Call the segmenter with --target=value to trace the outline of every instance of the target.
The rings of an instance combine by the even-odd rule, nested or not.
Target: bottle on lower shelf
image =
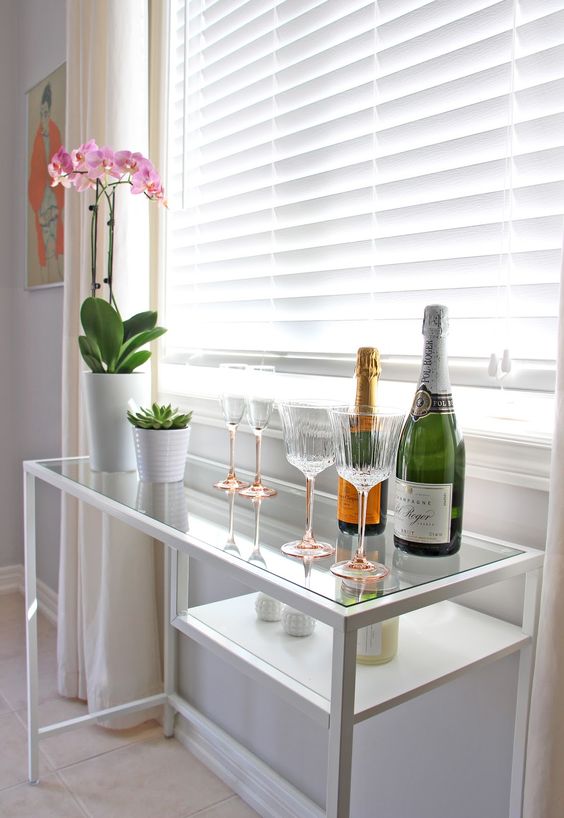
[[[359,629],[357,637],[357,662],[361,664],[372,665],[384,664],[392,660],[397,655],[399,634],[399,616]],[[385,579],[375,583],[370,588],[370,583],[356,583],[342,580],[341,591],[343,601],[354,602],[361,602],[382,597],[385,591],[394,591],[400,587],[397,578],[392,571]]]

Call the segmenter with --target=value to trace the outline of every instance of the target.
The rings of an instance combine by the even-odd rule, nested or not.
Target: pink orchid
[[[83,172],[87,172],[89,169],[86,162],[86,157],[87,153],[99,150],[98,149],[98,145],[94,139],[90,139],[79,147],[71,152],[73,166],[75,171]]]
[[[147,161],[140,152],[133,152],[125,150],[115,152],[115,161],[122,174],[128,173],[133,174],[138,171],[142,163]]]
[[[164,193],[159,174],[147,159],[141,165],[139,169],[132,177],[132,194],[146,193],[147,197],[163,201],[164,197]]]
[[[74,176],[73,183],[75,188],[78,192],[82,192],[89,189],[96,189],[96,179],[91,177],[85,173],[75,173]]]
[[[60,183],[65,187],[70,187],[72,183],[71,175],[73,170],[73,166],[70,154],[61,146],[57,152],[53,156],[48,166],[48,172],[53,180],[50,186],[55,187]]]
[[[108,147],[104,147],[97,150],[87,152],[86,157],[86,161],[88,168],[88,173],[91,177],[100,178],[108,175],[115,178],[119,178],[122,174],[116,164],[114,152]]]

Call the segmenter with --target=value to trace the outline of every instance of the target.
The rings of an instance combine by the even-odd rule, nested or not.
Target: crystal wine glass
[[[264,498],[276,495],[277,490],[263,485],[261,479],[261,455],[262,433],[269,424],[272,412],[274,400],[274,366],[248,366],[246,408],[247,420],[254,432],[256,445],[256,471],[253,484],[238,491],[240,495],[252,498]]]
[[[335,444],[336,465],[338,474],[357,489],[359,510],[358,545],[356,553],[352,559],[338,562],[331,566],[331,571],[336,575],[351,580],[376,580],[384,577],[390,572],[384,565],[367,560],[364,551],[367,495],[373,486],[388,478],[394,465],[404,414],[395,409],[360,406],[355,408],[333,408],[330,412]]]
[[[244,382],[247,369],[246,364],[232,363],[225,363],[219,365],[219,375],[221,382],[221,392],[220,399],[222,410],[229,431],[229,472],[225,479],[214,484],[215,488],[231,491],[235,491],[247,487],[250,483],[239,480],[235,473],[234,461],[235,455],[235,438],[237,429],[245,410],[245,386]]]
[[[278,407],[283,427],[287,461],[304,474],[306,481],[306,519],[305,532],[301,539],[286,543],[282,547],[282,551],[287,555],[304,558],[314,558],[330,556],[336,551],[330,543],[316,541],[312,528],[315,478],[322,471],[335,462],[335,451],[332,430],[327,406],[319,403],[294,401],[278,403]]]

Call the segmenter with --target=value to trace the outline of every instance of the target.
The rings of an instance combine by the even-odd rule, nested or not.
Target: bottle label
[[[394,519],[394,532],[397,537],[407,541],[426,544],[441,544],[450,541],[450,533],[452,502],[452,484],[431,484],[417,483],[396,479],[396,501]]]
[[[359,519],[358,500],[358,493],[356,488],[343,478],[339,478],[338,487],[338,494],[337,517],[340,521],[348,523],[357,524]],[[366,525],[378,524],[381,518],[380,515],[381,483],[371,489],[368,495],[366,521]]]
[[[431,393],[425,384],[422,384],[420,388],[416,392],[410,413],[412,418],[415,422],[421,418],[429,414],[453,414],[454,412],[452,393]]]
[[[378,657],[382,652],[382,623],[377,623],[358,630],[357,637],[357,655],[364,657]]]

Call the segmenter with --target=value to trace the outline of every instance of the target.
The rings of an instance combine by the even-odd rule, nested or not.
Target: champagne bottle
[[[379,351],[375,348],[360,348],[357,353],[355,372],[356,384],[355,405],[376,407],[376,400],[377,384],[381,369]],[[338,483],[337,516],[339,528],[343,532],[354,535],[358,534],[358,492],[350,483],[339,477]],[[382,533],[385,529],[387,513],[388,479],[370,489],[368,497],[366,523],[366,535],[373,535]]]
[[[394,522],[394,542],[397,547],[411,554],[435,556],[453,554],[459,550],[461,539],[465,464],[465,449],[462,435],[457,425],[453,407],[446,350],[446,337],[448,330],[448,312],[446,306],[430,305],[425,308],[423,324],[424,346],[420,379],[411,410],[404,424],[398,449],[396,473],[396,500]]]

